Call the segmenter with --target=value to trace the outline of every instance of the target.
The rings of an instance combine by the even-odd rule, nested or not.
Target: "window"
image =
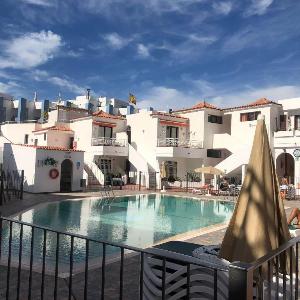
[[[219,124],[223,124],[223,120],[222,116],[210,115],[208,115],[208,122],[213,123]]]
[[[35,139],[34,141],[34,145],[37,146],[38,144],[38,139]]]
[[[207,157],[216,158],[221,158],[221,150],[209,149],[207,149]]]
[[[98,137],[112,138],[112,129],[111,127],[99,126],[98,129]]]
[[[107,159],[100,159],[99,166],[104,175],[110,174],[112,169],[111,160]]]
[[[240,116],[240,122],[253,121],[257,120],[259,114],[260,116],[261,112],[260,111],[256,111],[256,112],[245,113],[241,113]]]
[[[24,140],[24,144],[28,144],[29,135],[27,134],[25,134]]]
[[[167,178],[175,181],[175,180],[177,177],[177,162],[173,161],[167,161],[165,164],[166,168],[166,172]]]
[[[280,115],[280,131],[286,131],[286,123],[287,119],[286,117],[288,116],[284,115]]]
[[[167,126],[166,134],[166,138],[176,138],[177,140],[178,136],[178,127],[171,126]]]
[[[48,140],[47,139],[47,135],[48,134],[44,133],[44,141]]]
[[[295,115],[295,127],[294,125],[295,129],[296,130],[300,130],[300,115]]]

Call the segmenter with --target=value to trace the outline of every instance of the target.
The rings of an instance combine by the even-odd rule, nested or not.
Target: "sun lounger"
[[[146,255],[144,262],[143,285],[143,299],[148,300],[156,300],[161,299],[163,285],[165,288],[165,298],[170,300],[181,299],[185,299],[187,292],[187,277],[188,272],[187,265],[181,261],[182,255],[187,259],[190,264],[190,274],[189,281],[190,299],[215,299],[215,282],[217,282],[217,299],[223,300],[228,299],[229,291],[229,265],[230,263],[213,255],[203,254],[200,253],[198,257],[193,257],[193,254],[201,245],[190,243],[173,241],[159,245],[152,249],[154,250],[153,255]],[[280,273],[278,280],[279,283],[277,295],[277,281],[274,275],[271,283],[263,281],[263,291],[264,297],[268,296],[269,287],[271,290],[271,299],[283,299],[283,277]],[[289,276],[286,274],[286,287],[285,291],[286,299],[294,299],[290,293],[290,283]],[[163,284],[163,262],[162,258],[167,250],[168,256],[165,265],[166,269],[165,284]],[[258,296],[257,289],[254,282],[253,293],[254,297]],[[293,286],[295,286],[295,280],[293,280]],[[297,278],[294,274],[293,279]]]

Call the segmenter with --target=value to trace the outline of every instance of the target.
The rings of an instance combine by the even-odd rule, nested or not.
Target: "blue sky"
[[[225,1],[198,0],[0,0],[0,92],[9,93],[16,97],[32,97],[36,89],[40,99],[56,99],[59,91],[66,100],[83,93],[88,86],[94,95],[105,95],[127,100],[129,92],[136,94],[140,106],[151,106],[162,109],[187,107],[203,99],[222,107],[249,102],[261,97],[266,97],[272,100],[300,96],[300,1],[290,0],[231,0]]]

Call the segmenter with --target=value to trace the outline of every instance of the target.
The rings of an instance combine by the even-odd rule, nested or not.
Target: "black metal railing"
[[[229,272],[230,278],[229,295],[229,299],[299,299],[299,249],[300,237],[295,237],[278,248],[251,264],[239,263],[233,264]],[[256,289],[252,288],[256,285]]]
[[[8,202],[13,199],[23,199],[24,177],[24,172],[23,170],[19,171],[20,170],[7,171],[1,170],[0,175],[0,206]]]
[[[63,232],[0,216],[0,299],[168,299],[172,296],[177,299],[189,299],[193,298],[216,299],[298,299],[299,293],[299,277],[298,249],[300,238],[295,238],[271,253],[252,264],[246,264],[238,263],[218,265],[205,259],[200,260],[194,257],[154,248],[142,249],[128,246],[115,242],[94,239],[79,234]],[[295,250],[295,259],[291,258],[290,275],[284,273],[279,267],[278,261],[284,257],[284,253],[291,253]]]
[[[77,234],[62,232],[20,221],[0,217],[0,255],[1,259],[0,272],[0,299],[146,299],[151,295],[157,299],[166,299],[179,292],[183,295],[182,299],[188,299],[198,293],[193,286],[195,282],[192,275],[198,270],[212,278],[209,286],[212,299],[217,299],[217,294],[223,292],[218,289],[217,277],[222,273],[228,274],[228,270],[221,268],[213,268],[201,264],[198,259],[154,248],[148,249],[141,249],[107,241],[103,241],[90,238]],[[181,270],[178,278],[173,277]]]

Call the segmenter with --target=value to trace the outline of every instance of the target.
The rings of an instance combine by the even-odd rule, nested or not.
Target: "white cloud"
[[[75,94],[80,94],[84,93],[85,89],[85,88],[78,85],[65,78],[54,76],[55,77],[50,77],[47,81],[55,85],[60,87],[65,90],[67,90]]]
[[[227,15],[232,11],[233,6],[232,2],[214,2],[212,6],[213,6],[213,8],[218,14]]]
[[[128,45],[131,40],[130,38],[126,38],[122,37],[117,33],[111,33],[104,36],[104,39],[111,48],[118,50],[123,48]]]
[[[241,105],[249,103],[261,98],[266,98],[273,101],[277,101],[281,99],[292,98],[300,96],[300,86],[294,85],[269,85],[267,86],[258,88],[252,87],[246,87],[243,89],[235,92],[229,93],[223,92],[223,94],[220,93],[214,100],[219,102],[225,107],[236,105]]]
[[[139,107],[153,107],[162,110],[188,108],[200,101],[204,101],[204,100],[221,108],[225,108],[247,104],[261,98],[266,98],[275,101],[282,99],[298,97],[300,96],[300,85],[278,85],[272,84],[259,87],[249,86],[245,85],[238,89],[234,89],[230,86],[226,86],[212,83],[203,79],[193,80],[187,78],[183,78],[184,88],[180,89],[174,87],[160,86],[154,86],[150,83],[145,84],[145,85],[138,94],[142,95],[143,100],[139,101]]]
[[[164,50],[168,52],[172,58],[176,60],[176,63],[190,61],[200,57],[207,48],[208,47],[217,41],[218,41],[218,37],[215,35],[203,35],[192,33],[186,34],[170,33],[178,38],[182,39],[182,43],[178,42],[177,44],[171,44],[165,41],[162,45],[151,45],[151,48],[160,50]]]
[[[255,23],[239,29],[235,32],[227,37],[226,38],[223,47],[224,52],[230,53],[234,53],[240,51],[244,49],[256,48],[260,48],[265,49],[268,44],[268,50],[274,48],[283,43],[286,43],[290,40],[298,38],[299,34],[300,26],[300,22],[291,22],[296,16],[296,12],[291,10],[286,10],[279,14],[265,18],[261,18]]]
[[[144,45],[140,43],[140,44],[137,45],[137,52],[140,57],[144,58],[148,58],[150,55],[150,53],[148,47],[147,47]]]
[[[52,59],[62,45],[62,40],[60,36],[56,34],[51,31],[40,31],[42,32],[31,33],[27,33],[21,36],[8,41],[2,43],[4,49],[0,57],[0,67],[4,68],[27,69],[33,68],[45,63],[49,60]]]
[[[101,13],[99,14],[116,13],[120,9],[125,6],[129,8],[134,8],[135,11],[138,10],[140,11],[141,9],[147,12],[158,14],[171,12],[186,13],[191,6],[191,5],[200,4],[207,1],[205,0],[163,0],[165,1],[157,0],[149,0],[145,1],[135,0],[126,0],[128,1],[120,0],[87,0],[83,1],[79,1],[78,4],[80,7],[92,13]]]
[[[41,6],[43,6],[48,7],[53,6],[54,2],[53,0],[52,1],[50,0],[20,0],[26,4]]]
[[[30,73],[30,75],[34,80],[48,82],[61,88],[62,91],[67,90],[75,94],[81,94],[85,91],[84,87],[78,85],[68,78],[67,77],[51,76],[47,71],[41,70],[34,70],[36,71]]]
[[[190,104],[195,102],[197,98],[196,96],[192,96],[174,88],[167,87],[163,86],[156,86],[150,88],[142,93],[144,99],[137,104],[141,107],[147,107],[151,106],[157,109],[166,110],[170,108],[179,108],[187,104]]]
[[[192,42],[205,45],[209,45],[217,41],[217,37],[215,36],[203,36],[195,34],[188,34],[187,37],[190,42]]]
[[[21,87],[17,82],[13,81],[9,81],[7,82],[0,82],[0,92],[5,93],[15,93],[17,88],[18,91],[20,87],[21,89]]]
[[[245,15],[246,16],[258,15],[262,15],[266,13],[268,8],[270,7],[274,0],[252,0],[252,2],[249,8],[246,10]]]

